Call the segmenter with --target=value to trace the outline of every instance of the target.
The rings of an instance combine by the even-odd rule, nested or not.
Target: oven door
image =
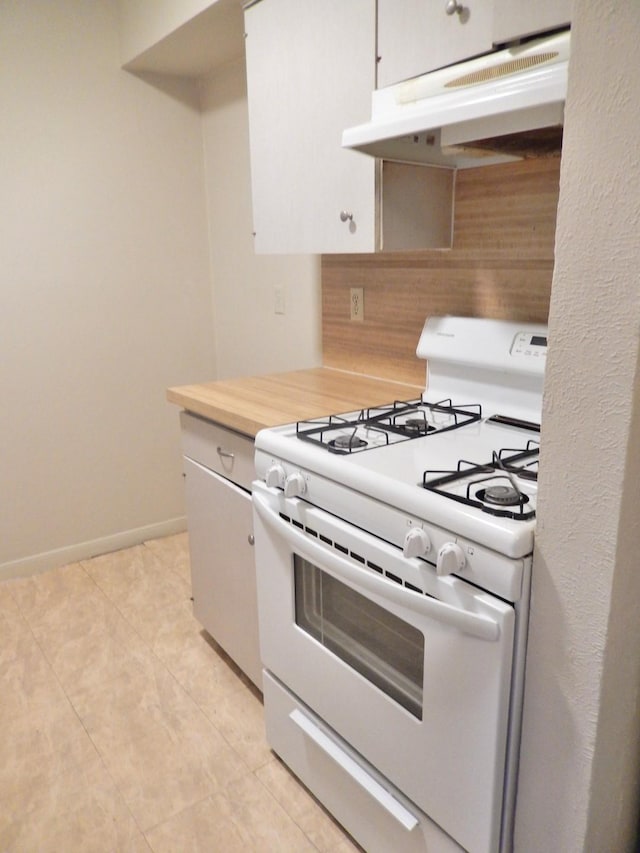
[[[401,550],[313,506],[256,481],[253,493],[261,655],[264,667],[358,753],[465,848],[471,851],[498,850],[502,809],[514,639],[514,607],[453,576],[439,577],[433,566],[424,560],[403,558]]]

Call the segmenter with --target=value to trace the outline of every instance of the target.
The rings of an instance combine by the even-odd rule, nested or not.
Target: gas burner
[[[435,427],[428,423],[425,415],[421,416],[412,416],[401,422],[396,422],[396,425],[411,435],[425,435],[429,432],[434,431]]]
[[[334,450],[336,452],[348,452],[365,448],[368,444],[367,441],[352,433],[345,435],[340,435],[333,439],[329,440],[327,444],[330,450]]]
[[[524,448],[504,448],[492,454],[492,461],[486,465],[461,459],[455,469],[442,471],[428,470],[423,473],[422,488],[466,505],[478,508],[484,512],[500,517],[523,521],[535,518],[535,501],[530,500],[535,494],[536,471],[539,446],[537,441],[529,440]],[[520,483],[516,484],[515,477],[519,477]]]
[[[521,506],[529,501],[528,496],[519,492],[513,485],[495,485],[476,491],[476,497],[481,501],[500,506]]]
[[[375,423],[399,436],[409,439],[447,431],[475,422],[481,418],[482,411],[480,404],[467,404],[454,406],[451,399],[444,399],[432,404],[421,398],[415,400],[401,401],[367,410],[367,415],[370,423]]]

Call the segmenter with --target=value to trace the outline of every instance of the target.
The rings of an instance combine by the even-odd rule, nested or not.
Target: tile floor
[[[0,851],[19,853],[111,853],[115,851],[151,851],[165,853],[257,851],[347,853],[359,850],[278,760],[265,742],[260,695],[200,628],[191,613],[187,534],[181,534],[59,568],[33,577],[0,582]]]

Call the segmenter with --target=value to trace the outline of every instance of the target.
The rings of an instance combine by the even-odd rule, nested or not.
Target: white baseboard
[[[121,532],[105,537],[72,545],[0,564],[0,581],[12,578],[29,576],[95,556],[133,546],[148,540],[183,532],[187,529],[186,517],[182,516],[154,524]]]

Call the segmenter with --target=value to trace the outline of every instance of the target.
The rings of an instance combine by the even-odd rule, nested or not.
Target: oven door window
[[[294,554],[295,612],[296,624],[303,630],[401,705],[418,719],[422,719],[422,693],[424,658],[424,637],[422,632],[298,555]]]

